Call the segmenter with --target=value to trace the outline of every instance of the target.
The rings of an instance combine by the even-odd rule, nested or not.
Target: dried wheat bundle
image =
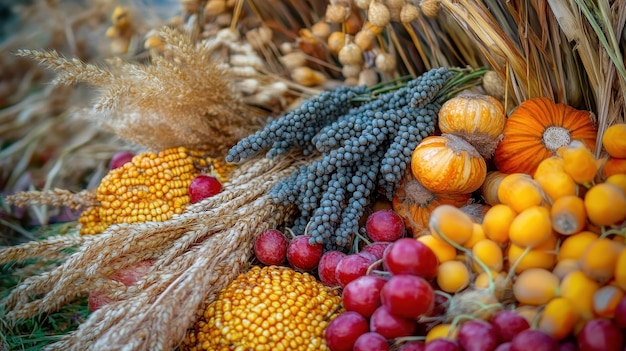
[[[100,89],[101,93],[87,115],[106,129],[112,131],[122,139],[159,150],[180,146],[204,150],[214,155],[221,155],[238,140],[260,126],[259,114],[243,102],[241,94],[230,82],[229,71],[220,68],[213,52],[214,46],[192,41],[188,35],[166,27],[159,32],[168,50],[168,56],[153,56],[151,64],[144,64],[112,60],[106,65],[97,65],[83,62],[76,58],[66,58],[55,51],[20,50],[17,55],[31,57],[57,71],[55,83],[69,85],[85,83]]]
[[[59,250],[77,246],[76,253],[71,255],[60,265],[50,271],[30,277],[22,282],[3,302],[8,320],[28,318],[40,313],[54,311],[64,304],[90,291],[115,290],[111,297],[116,301],[97,310],[76,331],[49,348],[61,350],[83,350],[87,349],[110,350],[128,349],[139,350],[165,350],[173,348],[181,341],[197,310],[207,297],[210,301],[220,289],[244,269],[250,260],[252,243],[258,233],[287,221],[293,212],[291,208],[275,204],[267,193],[275,183],[293,172],[299,163],[292,154],[271,159],[262,158],[251,160],[238,169],[222,193],[188,207],[184,213],[164,222],[121,225],[110,226],[104,233],[87,237],[72,236],[60,236],[0,250],[0,263],[36,257],[43,259],[58,258]],[[117,269],[149,258],[154,262],[149,273],[135,284],[127,287],[106,277]]]

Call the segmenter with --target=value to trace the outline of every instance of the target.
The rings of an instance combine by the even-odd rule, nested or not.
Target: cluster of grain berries
[[[267,157],[272,157],[297,147],[306,154],[321,153],[320,157],[303,166],[290,177],[277,184],[271,193],[276,202],[297,204],[300,214],[292,227],[295,233],[303,234],[305,227],[313,245],[323,243],[327,250],[347,248],[358,229],[358,222],[380,186],[390,199],[409,162],[413,151],[421,140],[434,132],[437,113],[441,103],[439,95],[441,89],[454,73],[445,68],[438,68],[428,71],[395,91],[381,94],[374,98],[359,102],[366,91],[364,87],[343,87],[323,92],[317,97],[304,102],[299,108],[283,115],[267,124],[265,128],[243,139],[231,149],[226,158],[227,162],[238,162],[267,150]]]
[[[214,159],[206,158],[201,152],[188,149],[184,147],[166,149],[157,153],[147,152],[137,155],[129,162],[124,163],[121,167],[113,169],[104,177],[98,187],[96,196],[99,204],[82,212],[78,222],[82,225],[79,233],[84,235],[101,233],[109,226],[113,224],[168,220],[175,214],[181,214],[190,202],[189,189],[192,182],[203,170],[210,169],[222,183],[226,179],[228,172],[228,167]]]

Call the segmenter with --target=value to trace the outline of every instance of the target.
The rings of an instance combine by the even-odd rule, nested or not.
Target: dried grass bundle
[[[88,292],[114,287],[116,291],[111,298],[118,301],[105,306],[93,313],[76,331],[49,347],[53,350],[83,350],[87,349],[110,350],[128,349],[139,350],[166,350],[176,346],[193,320],[196,312],[206,298],[211,301],[219,290],[245,268],[250,259],[252,243],[256,235],[287,220],[293,211],[272,201],[268,193],[275,183],[295,170],[299,162],[290,154],[271,160],[262,158],[249,161],[240,168],[221,194],[188,207],[184,213],[165,222],[110,226],[103,234],[86,237],[74,235],[54,237],[41,241],[5,248],[0,251],[0,263],[30,258],[59,259],[59,250],[75,247],[77,251],[51,271],[25,279],[3,302],[7,319],[12,320],[31,317],[39,313],[53,311],[71,300]],[[146,259],[152,259],[154,263],[149,273],[134,285],[127,287],[108,278],[115,270]]]
[[[13,55],[17,50],[23,48],[46,48],[59,51],[89,61],[100,55],[101,44],[107,39],[102,36],[108,18],[107,14],[114,6],[113,1],[107,0],[88,1],[37,1],[25,3],[15,1],[4,4],[3,9],[12,11],[12,17],[3,26],[10,29],[10,35],[0,38],[0,194],[3,196],[34,188],[47,191],[56,187],[76,191],[93,187],[103,175],[109,158],[115,152],[128,147],[111,134],[97,129],[90,121],[74,119],[73,114],[88,98],[88,92],[70,87],[50,84],[51,76],[45,69],[28,59]],[[24,227],[35,224],[71,218],[71,213],[66,209],[37,206],[17,210],[3,204],[0,208],[0,226],[3,230],[2,242],[21,241],[33,238]]]
[[[94,119],[104,128],[113,132],[123,139],[158,150],[181,146],[207,151],[216,156],[220,156],[238,140],[260,126],[261,121],[259,113],[243,103],[240,92],[231,85],[229,72],[218,67],[219,62],[214,62],[213,47],[202,42],[192,42],[189,36],[169,28],[162,28],[160,34],[168,50],[168,56],[155,56],[150,64],[142,64],[112,60],[105,66],[86,63],[76,58],[66,58],[55,51],[20,50],[17,55],[32,57],[58,72],[54,83],[72,85],[82,82],[98,88],[102,93],[86,116]]]
[[[625,39],[622,34],[626,24],[626,3],[622,1],[608,1],[588,2],[580,0],[556,1],[485,1],[473,0],[465,2],[442,0],[441,4],[460,25],[465,26],[484,57],[508,84],[510,106],[515,106],[520,102],[533,97],[542,96],[580,108],[595,111],[599,128],[597,150],[601,150],[600,141],[605,128],[614,123],[624,121],[624,106],[626,99],[626,70],[624,66],[624,49]]]

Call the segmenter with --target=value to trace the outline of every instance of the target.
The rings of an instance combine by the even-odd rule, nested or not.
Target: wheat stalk
[[[297,169],[298,163],[292,155],[285,155],[273,160],[259,158],[244,164],[225,187],[225,192],[188,207],[184,213],[164,222],[116,225],[111,226],[102,234],[91,236],[56,237],[0,250],[0,262],[27,258],[43,258],[55,256],[55,252],[72,246],[78,246],[77,252],[68,257],[62,264],[48,272],[28,278],[15,288],[3,302],[8,320],[28,318],[40,313],[53,311],[74,298],[90,291],[108,289],[117,291],[110,296],[118,301],[106,306],[92,314],[77,330],[49,348],[63,350],[106,349],[161,350],[170,349],[183,338],[187,327],[191,324],[196,312],[202,303],[214,298],[219,290],[245,268],[250,259],[252,242],[258,233],[285,222],[293,211],[290,207],[275,204],[268,193],[275,183]],[[133,286],[125,287],[107,278],[114,271],[126,265],[151,258],[154,262],[150,272]]]
[[[52,189],[54,190],[42,191],[36,191],[20,192],[6,197],[5,202],[13,204],[20,207],[30,205],[42,205],[65,206],[69,207],[73,209],[84,208],[95,206],[99,204],[94,191],[88,190],[84,190],[76,193],[63,189]]]

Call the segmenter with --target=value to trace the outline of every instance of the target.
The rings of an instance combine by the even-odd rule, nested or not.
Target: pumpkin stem
[[[463,152],[465,152],[471,157],[482,157],[478,151],[471,144],[461,137],[454,134],[442,134],[442,136],[446,138],[446,146],[457,155],[459,155]]]
[[[561,147],[564,146],[569,145],[571,141],[571,136],[569,130],[565,128],[558,126],[550,126],[545,129],[542,136],[542,142],[547,149],[554,153]]]
[[[436,197],[434,193],[424,188],[422,184],[416,179],[406,177],[408,178],[405,185],[405,197],[410,203],[414,204],[419,207],[427,207]]]

